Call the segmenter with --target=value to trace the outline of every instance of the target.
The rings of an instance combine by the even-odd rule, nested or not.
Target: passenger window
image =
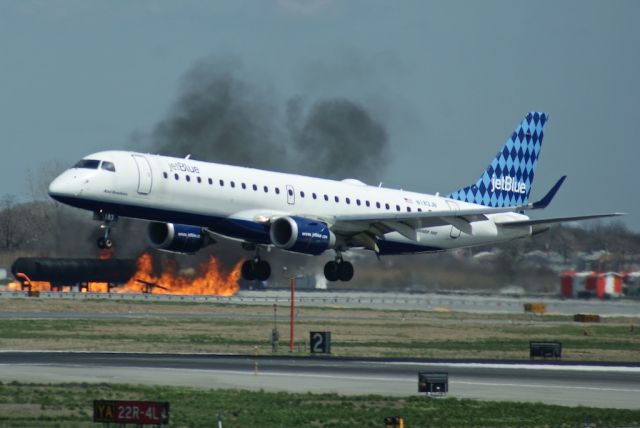
[[[419,211],[417,212],[422,212],[422,209],[420,208],[416,209]]]
[[[294,194],[292,189],[288,189],[288,194],[289,196],[293,196],[293,194]]]
[[[163,172],[163,176],[166,180],[168,177],[168,173],[167,172]]]
[[[208,184],[211,185],[213,184],[213,180],[210,178],[208,178]]]
[[[361,201],[358,199],[356,199],[356,203],[359,207],[361,205]]]
[[[381,206],[380,202],[376,202],[376,208],[380,209],[381,207]]]
[[[275,193],[278,194],[280,194],[280,191],[278,187],[275,188]]]
[[[176,181],[179,180],[179,176],[176,172],[174,175],[174,177]]]
[[[197,180],[197,182],[200,183],[202,182],[201,176],[200,178],[198,175]]]
[[[235,188],[235,183],[236,182],[232,181],[231,180],[230,185],[232,188]]]
[[[241,185],[242,189],[246,189],[246,184],[245,183],[241,183]]]
[[[366,200],[365,203],[366,206],[369,207],[370,207],[370,201]]]
[[[385,207],[388,211],[390,209],[390,205],[387,203],[385,203]]]
[[[339,197],[337,196],[335,196],[335,202],[338,203],[339,201]]]
[[[396,210],[398,211],[402,210],[401,209],[399,205],[396,205]]]
[[[350,204],[350,199],[348,196],[346,199],[346,203],[349,204]]]
[[[252,187],[254,191],[257,191],[257,185],[255,184],[253,184]]]
[[[219,181],[220,186],[223,187],[224,185],[224,181],[225,180],[221,179]]]
[[[329,200],[329,198],[327,194],[324,195],[324,200],[327,201]]]
[[[407,212],[412,212],[411,208],[409,207],[405,208],[407,209]]]
[[[312,197],[314,200],[317,199],[317,194],[316,193],[312,193]]]
[[[101,169],[112,172],[116,172],[114,164],[112,162],[104,161],[101,165]]]
[[[302,199],[303,197],[304,199],[305,195],[304,191],[300,191],[300,195]]]

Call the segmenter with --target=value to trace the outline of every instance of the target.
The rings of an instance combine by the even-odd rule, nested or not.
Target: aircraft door
[[[295,204],[295,192],[293,186],[289,185],[286,185],[287,199],[288,204],[293,205]]]
[[[147,158],[141,155],[132,155],[137,167],[138,171],[138,185],[137,192],[140,194],[145,195],[150,193],[152,186],[152,173],[150,164]]]
[[[451,228],[450,232],[450,236],[452,239],[456,239],[461,235],[461,231],[459,229],[452,225]],[[456,212],[460,209],[459,208],[457,203],[452,201],[446,201],[447,204],[452,211]]]

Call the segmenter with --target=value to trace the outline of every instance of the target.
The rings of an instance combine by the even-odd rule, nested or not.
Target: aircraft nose
[[[65,181],[63,176],[57,176],[50,184],[48,190],[49,195],[53,197],[58,195],[62,195],[67,192],[66,191]]]
[[[66,172],[56,178],[50,183],[48,191],[49,194],[52,198],[68,196],[75,196],[79,193],[80,189],[80,185],[77,179],[75,179]]]

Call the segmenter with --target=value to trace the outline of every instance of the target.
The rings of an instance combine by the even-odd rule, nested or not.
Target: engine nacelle
[[[202,228],[195,226],[158,222],[151,222],[148,227],[147,233],[149,241],[153,247],[166,251],[187,254],[192,254],[209,244],[208,236],[203,232]]]
[[[314,255],[318,255],[331,248],[335,247],[336,237],[331,231],[326,223],[297,216],[285,216],[277,219],[271,224],[270,231],[270,239],[273,244],[280,248],[295,252]]]

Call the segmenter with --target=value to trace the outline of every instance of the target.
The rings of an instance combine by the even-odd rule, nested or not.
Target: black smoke
[[[227,163],[251,167],[276,168],[285,154],[285,146],[274,138],[275,111],[266,96],[260,92],[256,86],[235,77],[239,66],[225,61],[208,60],[199,62],[186,72],[181,81],[178,97],[171,109],[169,115],[157,124],[151,135],[151,149],[158,154],[181,157],[191,154],[194,159]]]
[[[159,122],[150,134],[149,150],[159,154],[182,157],[189,154],[195,159],[341,179],[352,177],[367,181],[378,182],[384,166],[388,163],[388,137],[385,127],[366,106],[357,101],[344,98],[318,99],[307,108],[302,96],[294,97],[280,106],[262,78],[251,81],[245,77],[242,68],[237,62],[221,59],[209,59],[195,64],[181,79],[178,96],[167,117]]]
[[[304,165],[306,173],[338,179],[350,177],[360,178],[367,181],[376,180],[387,163],[384,159],[387,155],[387,133],[383,125],[374,119],[363,105],[345,98],[336,98],[318,101],[312,106],[301,127],[296,125],[302,121],[300,111],[294,111],[296,103],[289,103],[288,111],[292,141],[297,163]]]

